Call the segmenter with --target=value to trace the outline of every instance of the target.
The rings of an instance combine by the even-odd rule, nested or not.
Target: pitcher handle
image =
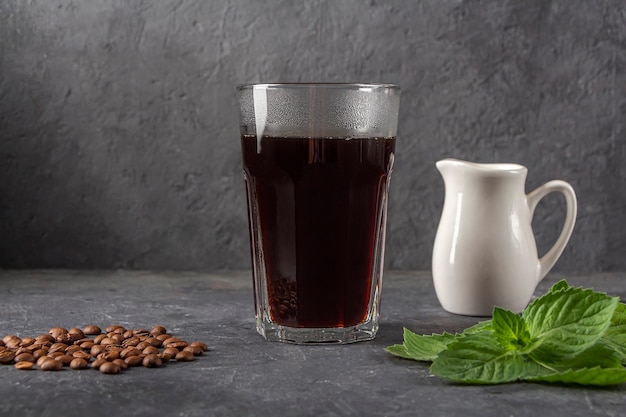
[[[545,277],[555,264],[564,250],[570,238],[574,228],[577,212],[577,201],[575,192],[570,184],[561,180],[552,180],[538,187],[527,195],[527,203],[532,217],[539,201],[548,194],[555,192],[560,192],[565,197],[566,205],[566,217],[560,234],[554,245],[539,259],[539,277],[538,281],[540,281]]]

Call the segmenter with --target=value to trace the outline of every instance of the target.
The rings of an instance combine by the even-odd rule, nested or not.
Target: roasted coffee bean
[[[109,345],[105,346],[106,351],[111,352],[115,351],[116,352],[121,353],[122,349],[123,350],[125,349],[120,346],[112,345]]]
[[[4,347],[5,346],[5,342],[1,340],[0,341],[0,347]]]
[[[5,341],[5,347],[9,349],[15,349],[19,348],[21,341],[22,340],[18,337],[14,337]]]
[[[135,329],[134,331],[133,329],[133,334],[137,336],[145,336],[149,335],[150,331],[146,329]]]
[[[80,346],[74,345],[70,345],[65,349],[65,353],[69,355],[71,355],[75,352],[79,351],[83,351],[83,350]]]
[[[5,346],[10,341],[17,339],[22,340],[16,335],[5,335],[2,340]]]
[[[101,334],[97,336],[96,336],[93,341],[96,344],[100,344],[102,340],[108,337],[106,334]]]
[[[59,361],[49,358],[47,358],[41,362],[41,364],[38,363],[39,368],[43,371],[58,371],[62,369],[63,367],[63,363]]]
[[[15,354],[13,351],[9,350],[5,350],[1,352],[0,353],[0,364],[7,364],[13,362],[14,358],[15,358]]]
[[[24,353],[30,353],[28,349],[29,348],[23,347],[19,347],[17,348],[9,349],[12,350],[15,352],[16,356],[21,354]]]
[[[183,349],[183,353],[184,351],[191,352],[194,356],[198,356],[203,354],[203,349],[198,346],[187,346]]]
[[[47,355],[47,357],[55,359],[60,356],[65,355],[65,353],[61,351],[56,351],[58,352],[49,352]]]
[[[172,337],[163,341],[163,347],[175,347],[180,350],[185,347],[189,345],[189,343],[188,342],[177,337]]]
[[[162,341],[154,337],[150,337],[146,339],[145,342],[157,348],[162,346]]]
[[[108,337],[104,337],[100,342],[101,345],[118,345],[120,344],[118,340],[113,339],[115,338]]]
[[[115,329],[110,333],[114,334],[118,334],[117,335],[123,336],[123,335],[127,330],[123,327],[119,327]]]
[[[39,343],[47,342],[51,343],[51,344],[55,342],[55,338],[49,334],[41,334],[36,337],[36,341]]]
[[[205,343],[197,341],[195,341],[191,343],[190,346],[197,346],[201,348],[203,352],[207,352],[209,350],[207,345]]]
[[[150,344],[144,341],[139,343],[135,346],[138,349],[142,350],[149,346],[151,346]]]
[[[162,366],[162,360],[158,355],[154,354],[150,354],[150,355],[145,356],[142,362],[143,366],[146,367],[158,367]]]
[[[78,357],[76,357],[69,363],[70,368],[75,369],[85,369],[88,367],[88,363],[87,359]]]
[[[159,349],[153,346],[147,346],[147,347],[143,349],[141,353],[145,355],[153,354],[157,354],[159,353]]]
[[[103,359],[108,361],[112,361],[120,358],[120,354],[119,351],[106,351],[106,350],[98,355],[97,354],[97,359]]]
[[[71,336],[72,335],[73,340],[79,340],[85,338],[85,334],[84,331],[79,328],[75,327],[72,328],[68,330],[68,332]]]
[[[84,341],[79,345],[82,349],[89,350],[95,345],[93,342],[94,341]]]
[[[184,348],[188,346],[188,342],[184,341],[179,341],[177,342],[170,343],[165,347],[170,347],[175,348],[179,350],[183,350]]]
[[[50,360],[51,358],[47,356],[42,356],[36,359],[36,365],[40,367],[43,362],[47,360]]]
[[[26,337],[21,339],[20,346],[23,347],[27,347],[33,345],[36,341],[36,339],[30,337]]]
[[[101,345],[96,344],[92,346],[92,347],[90,350],[90,354],[94,357],[98,356],[98,355],[106,350],[106,347]]]
[[[67,349],[68,345],[64,343],[58,342],[56,343],[55,343],[49,348],[48,353],[61,352],[65,352],[65,349]]]
[[[120,352],[120,357],[121,359],[125,359],[130,356],[136,356],[142,353],[141,352],[140,350],[133,347],[129,347],[124,349]]]
[[[16,355],[14,359],[15,362],[35,362],[35,358],[33,354],[26,352],[22,352],[24,353],[16,354]]]
[[[104,359],[97,359],[92,362],[91,363],[91,368],[96,369],[98,369],[103,363],[108,362]]]
[[[122,346],[126,347],[135,346],[140,343],[140,339],[137,337],[134,336],[127,339],[126,339],[122,342]]]
[[[42,345],[38,343],[34,343],[34,344],[28,346],[24,348],[27,351],[31,353],[32,353],[37,350],[42,348]]]
[[[83,328],[83,331],[85,335],[99,335],[102,333],[101,328],[95,325],[88,325]]]
[[[39,358],[47,355],[48,351],[45,349],[38,349],[33,352],[33,356],[35,359],[35,360],[39,359]]]
[[[166,328],[162,326],[158,325],[154,327],[153,327],[150,332],[150,335],[154,336],[162,334],[166,334],[167,332]]]
[[[171,343],[182,341],[180,340],[183,340],[177,337],[169,337],[169,338],[162,341],[162,343],[164,347],[169,347],[167,346]]]
[[[137,366],[141,365],[144,358],[143,357],[138,355],[133,355],[135,356],[129,356],[124,359],[124,362],[128,364],[128,366],[134,367],[132,366]]]
[[[34,363],[29,361],[20,361],[15,363],[15,368],[22,370],[29,370],[33,368],[34,367]]]
[[[122,346],[126,347],[127,346],[137,346],[142,341],[136,336],[132,336],[134,337],[130,337],[122,342]]]
[[[56,342],[67,343],[65,344],[73,343],[72,336],[68,333],[63,333],[65,334],[60,334],[55,338]]]
[[[124,327],[120,325],[109,325],[105,330],[106,333],[114,332],[117,329],[123,329],[122,334],[124,330],[125,331]]]
[[[107,361],[106,361],[100,365],[98,369],[103,373],[106,374],[117,374],[121,372],[121,370],[120,366],[115,363]]]
[[[68,330],[64,328],[60,327],[53,327],[55,328],[51,328],[48,333],[53,337],[54,337],[56,340],[59,335],[66,334],[68,333]]]
[[[194,361],[195,359],[194,354],[188,351],[180,351],[175,357],[176,361],[187,362]]]
[[[64,366],[68,366],[74,358],[75,357],[65,354],[55,357],[54,359],[61,362]]]
[[[129,365],[123,360],[121,359],[116,359],[112,361],[112,362],[116,364],[120,367],[121,370],[123,370],[127,369]]]
[[[171,338],[172,336],[166,333],[165,334],[161,334],[156,336],[157,339],[163,341]]]
[[[86,360],[90,360],[91,356],[90,353],[86,352],[81,350],[81,351],[74,352],[72,355],[74,358],[81,358]]]
[[[165,353],[169,354],[173,357],[175,357],[179,352],[179,350],[175,348],[171,347],[170,347],[163,349],[163,353]]]

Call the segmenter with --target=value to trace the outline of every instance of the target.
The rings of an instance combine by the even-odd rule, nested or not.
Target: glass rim
[[[252,83],[240,84],[236,87],[238,91],[244,90],[255,89],[309,89],[313,88],[318,89],[336,89],[359,90],[363,89],[370,90],[385,90],[383,89],[400,91],[401,89],[399,85],[391,83],[360,83],[338,82],[291,82],[287,83]]]

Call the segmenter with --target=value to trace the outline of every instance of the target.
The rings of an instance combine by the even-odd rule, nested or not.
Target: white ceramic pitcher
[[[576,219],[577,205],[575,191],[566,181],[554,180],[543,184],[529,194],[525,194],[526,167],[515,164],[481,164],[452,159],[444,159],[435,164],[443,177],[445,185],[445,201],[435,240],[432,261],[432,270],[436,294],[443,308],[450,312],[463,315],[490,316],[495,306],[518,312],[522,311],[530,300],[538,283],[545,277],[561,255],[572,233]],[[531,223],[534,211],[538,203],[543,197],[552,192],[561,192],[565,197],[567,209],[563,228],[555,244],[543,257],[539,258]]]

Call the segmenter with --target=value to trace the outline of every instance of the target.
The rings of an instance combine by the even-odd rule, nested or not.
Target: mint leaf
[[[619,358],[614,351],[601,344],[597,344],[573,358],[566,359],[557,363],[548,365],[539,363],[531,360],[527,362],[523,374],[520,378],[520,380],[543,382],[575,383],[585,385],[612,385],[626,382],[626,368],[621,367]]]
[[[445,350],[448,344],[454,341],[459,336],[444,332],[443,334],[419,335],[404,327],[403,333],[404,343],[390,346],[385,350],[395,355],[406,359],[410,359],[418,361],[433,361],[441,351]]]
[[[487,320],[480,322],[466,329],[461,333],[465,335],[481,332],[484,331],[489,331],[493,330],[492,324],[492,320]]]
[[[626,304],[622,303],[618,303],[611,319],[610,325],[604,333],[600,340],[604,345],[610,348],[620,356],[622,363],[626,363]]]
[[[572,287],[565,281],[567,280],[560,280],[552,286],[549,290],[549,292],[557,292],[563,290],[565,290]]]
[[[563,371],[576,368],[589,368],[598,367],[607,368],[620,367],[621,363],[620,358],[612,349],[602,344],[596,344],[572,358],[568,358],[553,364],[552,368]]]
[[[495,307],[493,313],[492,326],[495,336],[505,350],[512,350],[521,349],[527,346],[530,342],[530,336],[527,325],[519,315],[507,310]]]
[[[535,347],[532,355],[541,361],[557,361],[568,357],[572,357],[582,352],[597,342],[610,325],[610,321],[619,299],[587,289],[568,287],[554,292],[550,292],[535,300],[524,310],[522,317],[526,323]]]
[[[551,287],[548,293],[532,302],[521,315],[496,307],[493,312],[493,318],[470,327],[460,334],[445,333],[420,336],[404,328],[404,344],[388,346],[387,351],[401,357],[422,361],[433,361],[430,370],[433,375],[461,383],[492,384],[517,381],[554,382],[570,384],[597,385],[612,385],[626,382],[626,368],[621,364],[626,364],[626,305],[619,302],[618,298],[588,289],[572,287],[564,281],[560,281]]]
[[[610,368],[595,367],[589,368],[570,369],[562,372],[558,372],[546,375],[528,376],[522,379],[529,381],[548,382],[574,383],[584,385],[592,385],[603,386],[620,384],[626,382],[626,368],[622,367],[616,368]]]
[[[510,382],[517,380],[524,370],[524,361],[521,354],[517,351],[504,349],[499,343],[493,332],[485,331],[460,337],[457,341],[448,345],[447,349],[441,352],[433,362],[430,369],[431,374],[457,382],[480,384],[490,384]]]
[[[556,363],[545,363],[539,362],[527,356],[523,372],[519,380],[530,380],[535,378],[563,373],[574,369],[609,368],[621,368],[619,357],[610,349],[600,344],[596,344],[575,357],[562,360]]]
[[[418,360],[407,351],[406,347],[402,344],[396,344],[385,348],[386,351],[396,356],[407,359]]]

